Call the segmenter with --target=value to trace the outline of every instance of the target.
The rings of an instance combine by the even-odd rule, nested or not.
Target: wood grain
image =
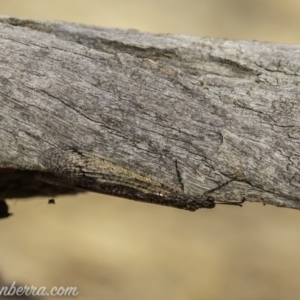
[[[33,21],[2,17],[0,21],[0,156],[1,180],[5,180],[5,170],[18,170],[34,172],[47,172],[40,161],[41,154],[51,148],[61,149],[72,148],[116,161],[130,170],[166,182],[193,197],[211,196],[218,202],[239,201],[244,200],[300,209],[299,143],[300,133],[299,77],[300,73],[300,46],[243,41],[236,41],[169,35],[155,35],[129,30],[106,29],[66,23]],[[18,197],[16,191],[9,193],[8,185],[0,185],[0,192],[5,198]],[[29,192],[25,192],[23,173],[19,173],[20,195],[30,196]],[[61,187],[51,186],[53,194],[59,194]],[[32,192],[31,196],[45,194],[42,189]]]

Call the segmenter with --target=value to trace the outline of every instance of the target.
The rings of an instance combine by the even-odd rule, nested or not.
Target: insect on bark
[[[213,198],[205,195],[197,197],[184,193],[180,186],[162,183],[152,176],[140,174],[127,166],[121,166],[120,163],[115,162],[110,159],[101,157],[93,153],[72,149],[65,150],[54,148],[45,151],[40,158],[40,164],[45,171],[38,174],[38,178],[51,184],[64,186],[87,190],[143,202],[153,203],[187,210],[194,211],[200,208],[213,208],[215,205]]]

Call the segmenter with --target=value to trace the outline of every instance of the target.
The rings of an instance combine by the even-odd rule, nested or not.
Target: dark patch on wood
[[[7,204],[4,200],[0,200],[0,219],[9,217],[9,216],[13,214],[9,213],[9,208]]]
[[[2,168],[0,171],[0,193],[1,197],[5,199],[18,198],[25,198],[39,196],[53,196],[65,194],[73,194],[78,193],[78,190],[68,187],[51,185],[43,181],[38,180],[36,177],[37,172],[35,171],[18,170],[7,168]]]

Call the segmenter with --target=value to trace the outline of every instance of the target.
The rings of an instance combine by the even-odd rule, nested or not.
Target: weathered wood
[[[75,149],[109,158],[130,169],[160,180],[162,184],[171,184],[184,190],[185,194],[194,197],[211,196],[217,201],[259,201],[269,204],[300,209],[299,145],[300,141],[300,46],[167,35],[155,35],[129,30],[106,29],[59,22],[40,22],[0,17],[0,168],[1,175],[0,198],[25,197],[40,195],[54,195],[75,192],[73,188],[54,186],[43,183],[38,184],[34,176],[35,172],[48,171],[40,162],[41,155],[49,148]]]

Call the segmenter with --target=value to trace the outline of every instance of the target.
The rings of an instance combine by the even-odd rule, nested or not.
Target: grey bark
[[[244,41],[237,41],[169,35],[155,35],[129,30],[125,31],[58,22],[40,22],[0,17],[0,162],[0,198],[18,198],[42,195],[51,196],[76,192],[75,188],[55,186],[37,180],[35,174],[45,170],[40,163],[41,154],[51,148],[64,149],[77,149],[112,159],[141,174],[149,174],[164,183],[170,183],[183,189],[185,194],[193,196],[211,195],[218,202],[246,200],[299,209],[300,205],[300,149],[300,46]]]

